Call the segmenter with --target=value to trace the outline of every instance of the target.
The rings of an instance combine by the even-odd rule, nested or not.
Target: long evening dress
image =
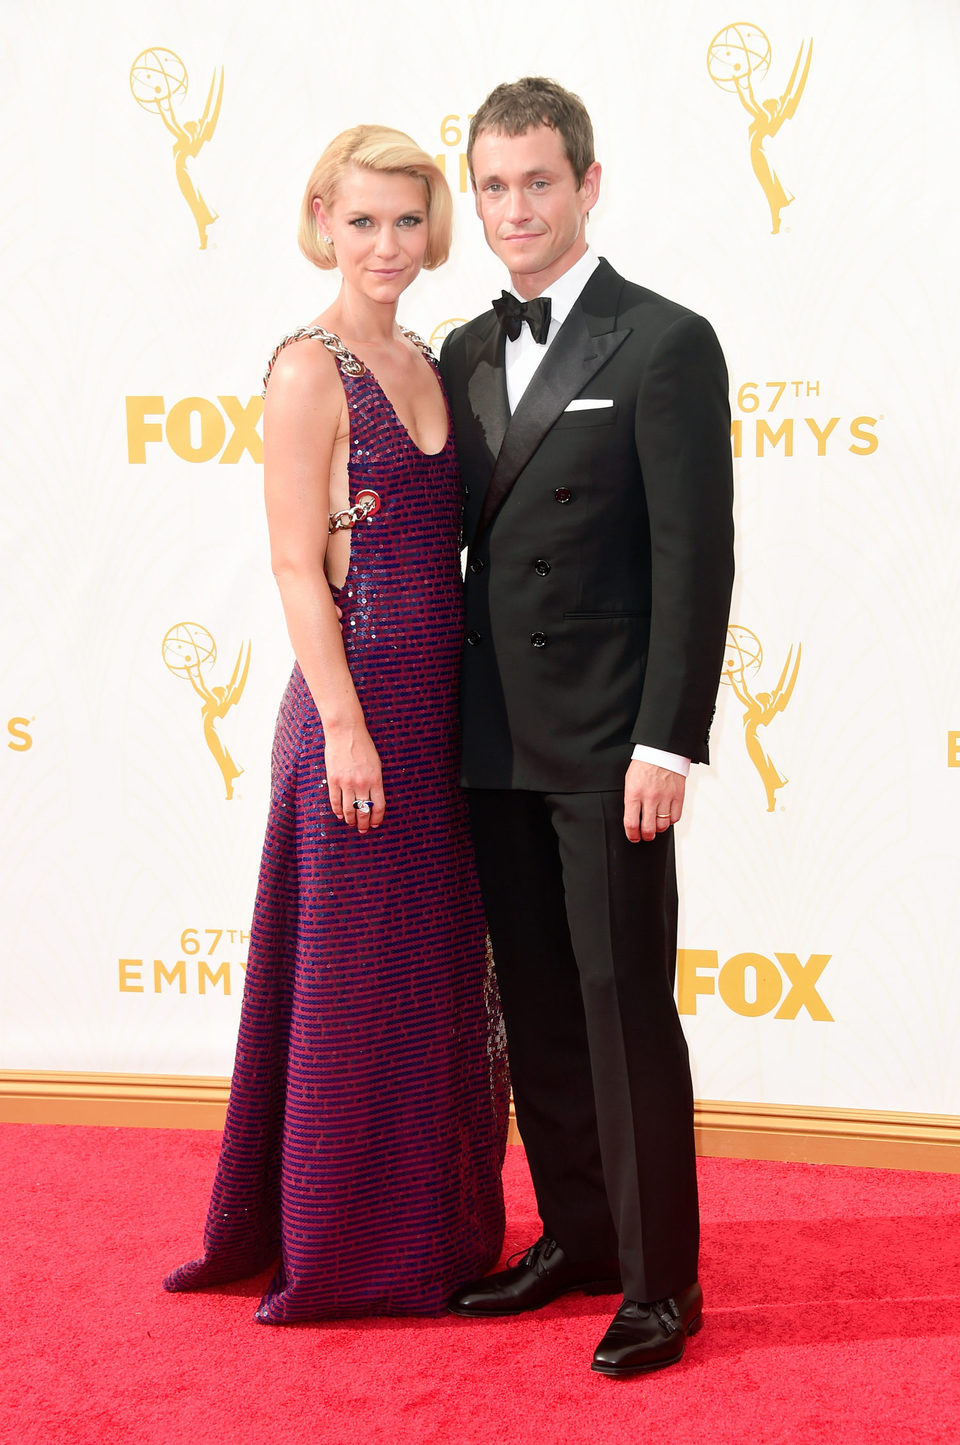
[[[248,1276],[280,1260],[255,1316],[263,1323],[380,1314],[438,1314],[454,1289],[486,1271],[497,1258],[504,1228],[500,1176],[506,1124],[505,1052],[486,955],[485,930],[458,781],[457,680],[462,627],[458,543],[461,496],[452,432],[435,456],[418,450],[371,373],[331,334],[312,327],[281,342],[328,346],[337,359],[350,411],[350,500],[372,489],[381,505],[353,527],[348,575],[337,596],[348,662],[383,769],[388,812],[379,831],[362,836],[333,815],[325,785],[323,727],[298,665],[281,704],[274,745],[271,802],[254,916],[235,1065],[221,1153],[206,1223],[203,1256],[175,1270],[163,1283],[171,1291],[194,1289]]]

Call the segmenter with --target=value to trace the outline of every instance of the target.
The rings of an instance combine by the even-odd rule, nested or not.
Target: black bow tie
[[[493,300],[492,305],[500,325],[510,340],[516,340],[520,335],[524,320],[528,323],[535,342],[542,345],[546,343],[550,324],[551,302],[549,297],[541,297],[525,302],[521,301],[511,293],[503,291],[498,299]]]

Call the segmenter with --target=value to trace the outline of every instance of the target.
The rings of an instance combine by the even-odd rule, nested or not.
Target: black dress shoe
[[[659,1369],[679,1362],[683,1356],[686,1339],[702,1327],[703,1296],[699,1283],[695,1283],[678,1296],[648,1304],[625,1300],[595,1352],[591,1369],[609,1376],[625,1376]]]
[[[587,1294],[617,1293],[621,1288],[618,1260],[580,1262],[568,1259],[559,1245],[550,1237],[544,1236],[522,1256],[520,1263],[467,1286],[453,1295],[448,1305],[451,1312],[466,1317],[484,1317],[512,1315],[539,1308],[568,1292],[580,1290]]]

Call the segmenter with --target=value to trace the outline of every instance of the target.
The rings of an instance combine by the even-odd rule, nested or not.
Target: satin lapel
[[[486,334],[468,337],[466,361],[468,373],[467,391],[471,408],[492,461],[498,457],[510,420],[506,386],[504,359],[505,337],[492,312]]]
[[[517,478],[557,419],[619,347],[630,333],[630,329],[590,331],[582,306],[578,304],[570,313],[526,390],[506,430],[486,493],[476,531],[482,533],[502,504]]]

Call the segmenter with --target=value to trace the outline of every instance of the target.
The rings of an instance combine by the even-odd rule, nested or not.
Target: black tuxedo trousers
[[[673,997],[676,958],[677,902],[673,829],[646,843],[631,844],[623,833],[623,791],[557,794],[471,789],[468,794],[477,861],[503,1004],[516,1113],[545,1230],[577,1260],[620,1258],[625,1297],[649,1301],[676,1295],[697,1278],[698,1222],[692,1095],[687,1049]]]

